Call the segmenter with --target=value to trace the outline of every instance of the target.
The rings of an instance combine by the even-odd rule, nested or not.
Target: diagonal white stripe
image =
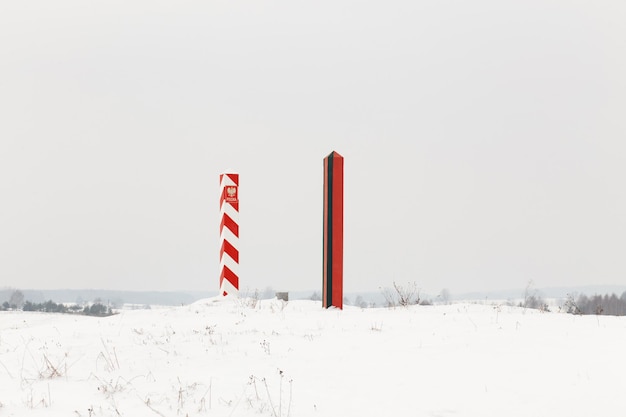
[[[228,173],[224,173],[222,176],[220,183],[220,187],[223,188],[226,186],[239,185],[235,183],[227,174],[235,174],[237,173],[230,172]]]
[[[220,246],[221,248],[222,241],[225,240],[227,241],[237,249],[239,249],[238,244],[239,246],[239,241],[238,237],[233,234],[228,227],[224,226],[220,235]]]
[[[223,267],[223,266],[227,266],[235,275],[238,275],[238,265],[230,256],[225,253],[220,261],[220,274]]]
[[[229,296],[236,296],[238,295],[238,291],[227,279],[223,279],[222,284],[220,288],[220,295],[222,295],[225,291],[227,292]]]
[[[228,214],[235,222],[238,222],[239,213],[231,204],[225,202],[225,201],[221,204],[220,211],[220,221],[224,213]]]

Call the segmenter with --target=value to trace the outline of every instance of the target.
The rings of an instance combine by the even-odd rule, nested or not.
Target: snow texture
[[[388,309],[322,309],[320,302],[238,299],[206,299],[188,306],[145,310],[123,310],[119,314],[104,318],[56,314],[13,312],[0,312],[0,416],[92,417],[111,416],[263,416],[287,417],[338,416],[568,416],[622,416],[623,377],[626,366],[622,356],[626,350],[626,318],[548,313],[501,305],[459,304]]]

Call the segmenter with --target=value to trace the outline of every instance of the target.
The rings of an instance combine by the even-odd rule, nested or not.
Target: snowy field
[[[128,311],[106,318],[38,313],[0,312],[0,416],[92,417],[97,416],[247,416],[305,417],[310,416],[568,416],[624,416],[622,396],[626,387],[626,317],[577,316],[511,307],[465,303],[448,305],[387,309],[368,309],[322,310],[320,302],[264,300],[227,300],[207,299],[185,307]]]

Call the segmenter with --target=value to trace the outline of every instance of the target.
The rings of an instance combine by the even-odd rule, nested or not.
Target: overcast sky
[[[323,158],[334,149],[345,157],[345,232],[344,287],[346,291],[377,290],[394,282],[414,282],[434,294],[446,287],[452,292],[522,288],[532,279],[536,287],[626,283],[626,4],[623,0],[431,1],[398,0],[234,1],[117,1],[95,2],[61,0],[0,2],[0,286],[46,289],[217,290],[219,273],[219,173],[230,167],[240,173],[241,289],[320,290],[322,282],[322,208]]]

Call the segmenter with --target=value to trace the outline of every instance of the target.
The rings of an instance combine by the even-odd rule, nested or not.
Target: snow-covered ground
[[[185,307],[128,311],[106,318],[40,313],[0,312],[0,416],[168,416],[441,416],[624,416],[623,395],[626,385],[626,317],[577,316],[511,307],[468,303],[388,309],[321,309],[321,302],[262,300],[253,307],[254,301],[206,299]]]

